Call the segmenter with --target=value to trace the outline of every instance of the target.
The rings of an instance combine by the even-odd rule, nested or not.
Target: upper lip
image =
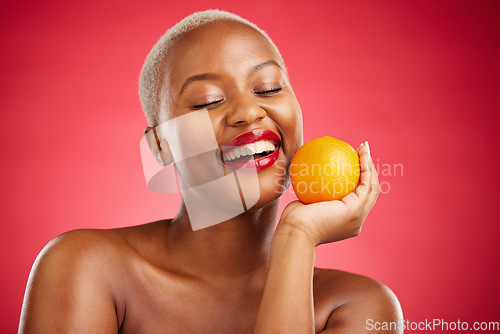
[[[277,134],[270,130],[264,129],[257,129],[255,130],[249,131],[237,136],[224,145],[223,147],[229,147],[233,148],[235,147],[253,143],[262,140],[269,140],[276,145],[280,145],[281,140]]]

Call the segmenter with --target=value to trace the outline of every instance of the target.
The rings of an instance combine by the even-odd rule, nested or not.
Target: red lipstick
[[[279,154],[281,141],[279,137],[272,131],[265,129],[258,129],[241,134],[234,138],[221,148],[218,155],[221,162],[232,169],[242,171],[259,171],[267,168],[273,165],[277,159]],[[237,152],[241,153],[243,149],[244,155],[238,156],[234,159],[234,151],[241,147],[245,147]],[[255,150],[259,153],[250,154]]]

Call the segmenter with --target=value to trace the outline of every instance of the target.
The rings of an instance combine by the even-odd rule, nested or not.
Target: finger
[[[380,186],[378,178],[378,174],[372,158],[370,152],[369,155],[369,161],[371,173],[371,192],[369,196],[369,199],[366,204],[364,209],[364,213],[366,216],[374,205],[377,199],[380,192]]]
[[[281,215],[281,220],[285,220],[288,216],[291,211],[295,208],[300,206],[304,206],[304,204],[297,200],[290,202],[284,209]]]
[[[301,202],[297,200],[291,202],[285,207],[284,212],[285,210],[287,211],[292,210],[297,207],[302,206],[304,206],[305,205]]]
[[[355,208],[357,208],[361,209],[362,203],[362,202],[355,192],[352,192],[342,198],[341,201],[342,202],[343,202],[346,207],[354,211],[359,211]]]
[[[364,143],[360,145],[359,151],[359,155],[361,172],[365,169],[369,169],[371,173],[372,174],[373,174],[374,166],[373,162],[371,158],[370,149],[368,141],[365,141]],[[366,156],[367,158],[363,157]]]
[[[357,151],[359,156],[360,166],[360,178],[359,185],[363,186],[358,190],[369,190],[368,186],[371,182],[370,173],[371,169],[369,157],[369,149],[368,142],[366,141],[360,145]]]
[[[360,149],[360,180],[358,185],[355,191],[355,193],[363,204],[367,201],[372,188],[372,172],[370,164],[370,159],[366,145],[363,145]]]
[[[356,150],[356,151],[358,154],[359,156],[359,152],[360,148],[365,144],[363,143],[361,144],[360,145]]]
[[[369,149],[368,142],[366,141],[360,145],[356,151],[360,157],[364,154],[369,154]]]
[[[362,213],[365,206],[369,199],[371,191],[371,182],[372,175],[366,148],[364,150],[361,146],[359,151],[363,152],[360,157],[360,179],[359,183],[354,192],[352,192],[344,197],[341,201],[354,213]]]
[[[367,148],[368,159],[370,171],[371,171],[371,179],[372,191],[376,191],[379,185],[378,182],[378,177],[376,169],[372,158],[371,153],[370,147],[368,142],[366,141],[364,144]]]

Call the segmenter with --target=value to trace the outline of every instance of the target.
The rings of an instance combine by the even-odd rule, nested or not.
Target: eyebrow
[[[194,75],[188,78],[184,83],[180,91],[179,95],[181,95],[188,85],[195,81],[204,81],[215,80],[219,77],[217,75],[208,73],[204,73],[206,74],[202,74]]]
[[[206,81],[215,80],[219,78],[219,76],[215,74],[209,73],[205,73],[203,74],[194,75],[186,79],[186,80],[181,88],[179,95],[181,95],[188,85],[195,81]],[[268,60],[253,67],[249,72],[249,74],[253,73],[262,69],[268,66],[274,65],[276,66],[281,70],[282,70],[281,66],[274,60]]]
[[[277,66],[280,70],[282,70],[281,66],[274,60],[269,60],[257,65],[249,71],[252,73],[257,71],[263,68],[268,66],[273,65]]]

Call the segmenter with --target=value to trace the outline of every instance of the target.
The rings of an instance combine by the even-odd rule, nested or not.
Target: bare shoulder
[[[52,272],[56,269],[60,275],[68,275],[78,272],[84,276],[97,275],[100,269],[105,269],[106,277],[114,270],[120,270],[135,257],[141,257],[142,244],[147,243],[150,247],[158,238],[158,230],[162,228],[161,221],[146,224],[122,228],[104,230],[94,229],[82,229],[66,232],[51,240],[42,250],[36,259],[30,276],[36,275],[38,271],[48,269]]]
[[[364,276],[338,270],[315,268],[314,275],[314,287],[315,309],[322,313],[322,316],[327,318],[324,332],[347,333],[373,333],[374,324],[389,323],[397,324],[403,317],[400,304],[394,293],[384,284],[374,279]],[[401,333],[395,325],[393,328],[387,331],[376,331],[382,333]]]
[[[118,244],[118,240],[119,238],[115,230],[81,229],[77,230],[74,230],[63,233],[50,241],[39,254],[37,261],[47,260],[52,257],[65,256],[70,256],[76,259],[85,259],[87,256],[92,255],[99,257],[104,255],[102,251],[110,250]]]
[[[119,258],[120,250],[127,246],[114,230],[105,230],[83,229],[66,232],[58,236],[49,242],[42,250],[35,261],[30,276],[30,280],[37,278],[40,274],[50,273],[52,278],[59,274],[62,277],[78,274],[86,277],[98,275],[100,268],[106,267],[108,272],[114,268],[109,265],[111,260],[116,263]]]
[[[123,313],[120,294],[121,289],[118,285],[122,280],[118,279],[125,265],[126,258],[123,254],[130,248],[119,230],[74,230],[60,235],[49,242],[36,258],[29,277],[22,309],[19,333],[40,333],[44,332],[59,333],[70,332],[74,333],[117,332],[122,320]]]

